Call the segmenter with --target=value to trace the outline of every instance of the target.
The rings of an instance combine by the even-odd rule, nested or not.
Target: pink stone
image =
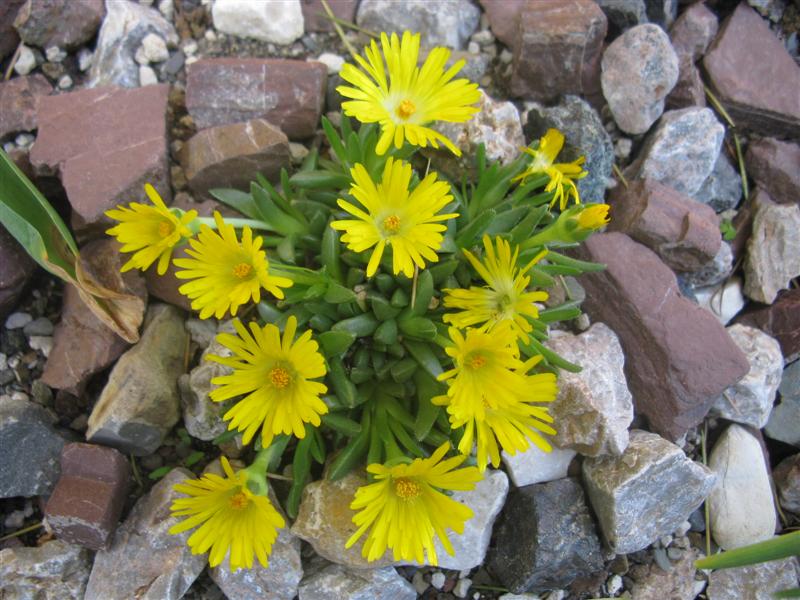
[[[28,76],[15,78],[11,80],[0,84],[0,134],[0,140],[17,132],[37,130],[37,108],[41,97],[48,95],[52,92],[52,86],[41,73]]]

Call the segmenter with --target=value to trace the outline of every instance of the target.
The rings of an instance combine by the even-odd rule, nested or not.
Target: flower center
[[[405,99],[401,101],[396,110],[396,114],[402,119],[407,119],[416,112],[416,107],[409,99]]]
[[[158,226],[158,234],[161,238],[165,238],[172,234],[174,230],[174,227],[172,223],[168,221],[161,221]]]
[[[243,492],[239,491],[232,496],[229,500],[229,504],[232,509],[237,510],[243,510],[249,505],[250,501],[249,499]]]
[[[401,224],[400,218],[396,215],[390,215],[384,219],[383,223],[383,227],[385,231],[391,234],[395,234],[399,231]]]
[[[273,367],[269,374],[270,380],[273,386],[278,389],[285,389],[291,382],[291,376],[285,368],[281,367]]]
[[[468,366],[473,370],[477,370],[484,366],[487,361],[485,357],[480,354],[475,354],[470,357],[466,361]]]
[[[250,264],[242,262],[235,265],[233,269],[233,273],[236,277],[240,279],[244,279],[249,276],[252,271],[252,267]]]
[[[416,482],[412,480],[404,478],[399,478],[394,481],[395,491],[397,496],[405,500],[409,500],[415,498],[421,494],[422,492],[421,486]]]

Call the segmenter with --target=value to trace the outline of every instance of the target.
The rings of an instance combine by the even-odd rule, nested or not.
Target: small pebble
[[[309,152],[308,148],[304,145],[299,143],[294,142],[290,142],[289,145],[291,159],[294,164],[300,164],[308,156]]]
[[[465,598],[467,595],[472,583],[471,579],[467,578],[459,580],[453,589],[452,592],[456,597],[461,598]]]
[[[549,593],[545,598],[547,600],[563,600],[567,594],[565,590],[559,590],[554,590]]]
[[[424,580],[424,574],[422,570],[417,570],[414,574],[412,578],[412,585],[414,586],[415,590],[418,595],[422,595],[429,588],[429,583]]]
[[[205,32],[204,36],[206,40],[212,42],[216,41],[218,37],[215,31],[209,29]]]
[[[627,138],[621,138],[616,141],[614,148],[615,157],[621,160],[626,160],[630,156],[632,149],[633,143],[631,139]]]
[[[659,541],[660,545],[665,548],[669,546],[672,542],[674,538],[670,535],[666,535],[661,537],[660,537],[658,541]]]
[[[610,596],[614,596],[622,590],[623,585],[622,576],[614,574],[607,580],[606,585],[607,594]]]
[[[682,537],[686,535],[691,529],[691,524],[688,520],[681,523],[674,533],[674,537]]]
[[[707,580],[695,580],[693,588],[693,593],[695,597],[699,596],[705,589],[707,584]]]
[[[469,42],[467,49],[468,53],[473,54],[479,54],[480,52],[480,45],[477,43],[473,41],[474,42]]]
[[[48,61],[56,63],[62,62],[66,57],[67,53],[60,48],[56,46],[50,46],[45,51],[45,55]]]
[[[15,139],[15,143],[18,147],[23,148],[27,148],[31,146],[35,140],[35,137],[30,134],[24,133],[18,135]]]
[[[155,72],[150,66],[140,65],[139,70],[139,78],[141,87],[158,84],[158,80],[157,76]]]
[[[173,0],[161,0],[158,5],[158,10],[168,21],[172,21],[174,16],[174,5]]]
[[[500,54],[499,58],[501,63],[506,64],[510,64],[513,59],[513,54],[507,49],[503,49]]]
[[[15,375],[13,370],[5,368],[6,369],[0,369],[0,386],[6,385],[16,380]]]
[[[81,48],[77,55],[79,71],[84,72],[91,68],[93,62],[94,54],[92,51],[87,48]]]
[[[6,354],[4,353],[0,353],[0,370],[6,369],[8,365],[8,358]]]
[[[12,400],[19,401],[29,401],[29,396],[25,393],[21,391],[16,391],[11,394],[11,396]]]
[[[198,47],[198,43],[194,40],[188,40],[182,47],[183,52],[187,56],[191,56],[197,53]]]
[[[17,329],[22,328],[29,323],[33,321],[32,315],[22,312],[15,312],[8,316],[5,322],[5,328],[9,330]]]
[[[59,89],[65,90],[69,89],[73,86],[73,82],[72,78],[68,75],[64,75],[60,77],[57,84]]]
[[[51,389],[43,382],[38,378],[31,383],[31,391],[34,401],[40,405],[48,407],[52,405],[53,401],[53,394]]]
[[[15,143],[11,142],[7,142],[3,145],[3,149],[6,153],[10,153],[16,149]]]
[[[446,579],[445,574],[440,571],[435,571],[431,576],[430,584],[437,590],[441,590],[444,586]]]
[[[15,510],[7,515],[4,521],[4,527],[8,530],[15,530],[19,529],[23,526],[25,518],[25,514],[23,510]]]
[[[53,340],[52,336],[31,336],[28,341],[29,345],[31,349],[39,351],[47,358],[52,350]]]
[[[654,560],[659,567],[666,572],[672,571],[672,566],[670,561],[667,555],[667,551],[663,548],[654,548],[653,552],[654,556]]]
[[[342,56],[327,52],[320,55],[316,60],[322,63],[327,67],[327,71],[329,75],[335,74],[340,72],[345,62],[344,58]]]
[[[140,48],[143,52],[146,59],[152,63],[164,62],[169,56],[169,52],[165,40],[155,33],[148,33],[142,40]]]
[[[495,40],[494,36],[490,30],[486,29],[477,32],[471,36],[472,41],[477,43],[482,46],[486,46],[492,44]]]
[[[185,61],[185,65],[190,65],[198,61],[200,57],[196,56],[188,56]]]
[[[28,74],[35,68],[37,63],[33,50],[23,44],[20,49],[20,52],[16,62],[15,61],[14,69],[16,73],[23,76]]]
[[[88,427],[88,420],[89,416],[86,414],[81,414],[73,419],[69,424],[69,428],[75,431],[82,433],[86,431]]]
[[[675,561],[680,560],[684,553],[683,549],[676,547],[671,547],[667,549],[667,555],[670,560]]]

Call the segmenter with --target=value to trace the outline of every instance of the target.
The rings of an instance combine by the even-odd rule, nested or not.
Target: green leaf
[[[694,562],[697,569],[717,569],[738,567],[756,564],[800,555],[800,531],[789,533],[775,537],[768,540],[729,550],[712,556],[705,557]]]
[[[216,445],[220,445],[225,443],[235,438],[239,433],[239,431],[234,429],[226,431],[213,439],[212,444]]]
[[[793,588],[790,589],[773,593],[773,597],[781,599],[784,598],[800,598],[800,588]]]
[[[370,293],[368,296],[372,310],[378,320],[384,322],[388,320],[393,319],[399,315],[401,311],[401,308],[393,306],[382,296],[375,293]]]
[[[457,236],[455,240],[456,245],[460,248],[470,248],[479,240],[486,229],[495,217],[497,213],[492,208],[484,211],[475,218],[472,219],[469,223]]]
[[[264,217],[260,212],[251,194],[236,189],[224,188],[216,188],[209,190],[209,194],[214,198],[227,205],[249,218],[256,220],[262,220]],[[269,229],[274,231],[274,229],[270,228]]]
[[[731,241],[735,238],[737,234],[737,230],[733,225],[731,219],[722,219],[719,226],[720,231],[722,235],[723,240],[727,241]]]
[[[338,283],[332,281],[328,285],[324,296],[324,300],[332,304],[338,304],[355,301],[357,297],[354,291],[345,287]]]
[[[250,189],[252,197],[264,222],[274,231],[278,232],[285,236],[296,235],[302,235],[308,232],[306,226],[295,218],[282,211],[275,203],[266,190],[253,182]]]
[[[392,319],[380,323],[373,336],[374,340],[387,345],[391,345],[397,343],[398,329],[396,321]]]
[[[538,354],[542,355],[548,364],[561,368],[570,372],[577,373],[583,369],[580,366],[570,362],[563,358],[559,355],[543,345],[532,336],[529,339],[529,345],[520,344],[523,350],[527,351],[529,355]]]
[[[445,386],[435,380],[430,374],[425,371],[420,369],[414,375],[414,380],[417,390],[418,407],[414,423],[413,430],[417,440],[421,441],[425,439],[429,433],[441,409],[439,406],[435,405],[431,402],[431,398],[443,394],[445,390]]]
[[[397,382],[404,382],[411,378],[418,368],[418,364],[414,358],[408,358],[399,361],[391,367],[390,371],[392,378]]]
[[[148,479],[153,480],[157,480],[161,478],[171,471],[174,468],[171,466],[163,466],[159,468],[152,471],[148,475]]]
[[[299,440],[295,450],[293,460],[292,477],[293,481],[287,499],[287,514],[294,520],[297,516],[300,502],[303,490],[309,477],[311,465],[311,448],[313,441],[313,435],[309,435],[307,431],[305,438]]]
[[[290,179],[291,183],[299,188],[309,190],[340,190],[348,188],[352,182],[350,176],[339,172],[324,170],[297,172]]]
[[[434,283],[432,274],[427,270],[423,270],[418,276],[416,294],[412,308],[412,314],[419,316],[424,315],[427,311],[429,305],[434,293]]]
[[[194,451],[185,458],[184,463],[185,467],[189,467],[195,464],[201,460],[205,457],[205,453],[201,451]]]
[[[341,358],[332,356],[329,360],[329,365],[328,378],[337,397],[346,407],[352,408],[360,404],[356,387],[348,377]]]
[[[338,237],[338,232],[328,225],[324,230],[322,237],[320,258],[322,266],[326,269],[327,273],[339,283],[343,283],[344,280],[340,260],[340,245]]]
[[[369,411],[364,411],[361,426],[361,431],[357,436],[353,437],[337,456],[332,463],[328,473],[328,480],[335,481],[340,479],[350,472],[363,457],[366,453],[370,443],[371,420]]]
[[[344,165],[346,160],[346,153],[341,139],[330,120],[323,116],[321,120],[322,127],[334,154],[342,165]],[[343,123],[345,119],[343,116]]]
[[[431,349],[430,343],[408,340],[404,340],[404,345],[411,355],[428,374],[434,379],[444,372],[440,363]]]
[[[435,339],[437,332],[435,324],[429,319],[422,317],[407,317],[398,319],[398,324],[401,331],[408,336],[424,340],[431,340]]]
[[[356,337],[365,337],[373,334],[378,324],[378,322],[372,314],[365,313],[338,322],[332,327],[332,331],[346,331],[351,333]]]
[[[321,416],[322,423],[327,426],[349,437],[354,436],[361,432],[362,428],[359,423],[348,418],[339,413],[330,412]]]
[[[356,336],[350,332],[346,331],[327,331],[318,335],[317,339],[322,349],[324,355],[328,358],[339,356],[348,350],[355,340]]]

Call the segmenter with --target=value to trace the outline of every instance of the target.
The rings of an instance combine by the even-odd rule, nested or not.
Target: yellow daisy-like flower
[[[444,315],[443,321],[461,329],[480,324],[482,330],[490,331],[499,322],[509,321],[518,336],[526,342],[532,327],[527,318],[537,319],[539,314],[535,303],[547,300],[548,294],[543,291],[526,291],[531,278],[525,273],[545,255],[546,251],[541,252],[522,268],[517,267],[519,248],[515,247],[513,254],[509,243],[498,236],[493,246],[488,234],[483,236],[485,255],[483,264],[469,250],[463,250],[466,257],[489,287],[479,287],[473,286],[468,289],[445,289],[444,307],[461,309],[461,312]]]
[[[544,136],[540,139],[538,148],[534,150],[526,147],[521,149],[526,153],[532,156],[533,160],[525,172],[516,177],[511,181],[524,180],[534,175],[546,174],[551,178],[544,190],[548,192],[555,192],[551,206],[558,202],[562,212],[566,207],[570,197],[574,197],[575,203],[580,204],[579,193],[574,180],[581,179],[588,174],[581,166],[585,161],[585,157],[582,156],[570,163],[553,163],[564,145],[564,135],[556,129],[549,129]]]
[[[608,204],[590,204],[585,206],[578,216],[577,220],[579,229],[593,231],[601,228],[608,224],[610,220],[608,215],[610,207]]]
[[[449,330],[453,345],[445,350],[454,360],[455,368],[440,375],[438,379],[449,383],[447,395],[434,398],[434,403],[447,406],[452,428],[466,427],[458,448],[461,453],[468,454],[472,451],[473,443],[477,443],[477,461],[480,469],[485,470],[489,462],[496,467],[500,464],[500,448],[512,454],[527,449],[530,440],[547,452],[552,448],[537,432],[554,434],[555,430],[547,424],[553,422],[547,408],[534,404],[551,402],[557,395],[556,377],[553,373],[527,374],[541,360],[539,356],[524,362],[519,358],[516,336],[509,323],[504,321],[494,328],[491,333],[469,328],[464,335],[454,327]]]
[[[154,206],[133,202],[127,207],[120,205],[104,213],[110,218],[119,221],[119,224],[105,231],[123,244],[121,251],[134,253],[130,260],[123,265],[120,271],[125,272],[131,269],[147,270],[154,262],[158,261],[157,271],[160,276],[166,273],[173,248],[183,240],[190,237],[193,232],[187,227],[197,216],[197,210],[186,211],[180,217],[170,211],[152,185],[145,184],[145,191]]]
[[[175,490],[189,497],[175,499],[170,509],[174,517],[189,517],[170,528],[169,533],[176,534],[199,527],[187,540],[193,554],[201,554],[210,550],[209,563],[212,568],[221,564],[230,550],[230,567],[233,572],[242,567],[252,568],[254,555],[263,567],[268,567],[268,558],[277,535],[277,529],[285,526],[285,521],[266,497],[255,494],[248,489],[246,471],[234,472],[224,455],[221,460],[226,478],[209,472],[196,480],[190,480],[174,485]]]
[[[191,299],[192,308],[200,311],[200,318],[204,319],[213,315],[220,319],[229,311],[235,316],[239,307],[252,299],[257,304],[260,300],[262,287],[278,298],[285,297],[281,288],[292,286],[292,281],[284,277],[269,275],[269,264],[265,251],[261,249],[263,241],[260,236],[253,237],[251,228],[244,226],[241,243],[237,238],[234,227],[225,223],[221,215],[215,211],[214,218],[218,231],[214,231],[206,225],[202,225],[197,237],[189,240],[191,248],[186,250],[191,259],[175,259],[174,264],[183,269],[176,272],[176,278],[194,280],[180,286],[179,291]]]
[[[425,267],[425,260],[432,262],[439,261],[436,252],[441,246],[446,226],[439,222],[457,217],[458,213],[436,214],[453,199],[448,182],[438,181],[436,173],[430,173],[416,187],[413,191],[409,191],[412,174],[411,164],[390,157],[386,162],[381,182],[376,185],[363,165],[357,164],[350,170],[353,182],[350,192],[367,211],[360,208],[342,199],[338,199],[338,205],[357,219],[335,221],[330,224],[334,229],[346,231],[341,240],[353,251],[362,252],[375,246],[367,267],[368,278],[375,274],[386,246],[392,246],[393,274],[404,273],[408,278],[413,276],[415,265],[421,269]]]
[[[423,551],[427,556],[427,564],[436,565],[438,561],[434,543],[435,534],[449,555],[455,553],[444,529],[450,529],[462,535],[465,521],[474,515],[471,509],[447,496],[441,491],[472,490],[482,476],[476,467],[456,468],[466,459],[464,455],[442,460],[451,445],[447,442],[436,450],[430,458],[413,460],[410,464],[387,465],[371,464],[366,470],[374,476],[375,482],[358,488],[350,508],[359,512],[352,518],[358,529],[344,546],[349,549],[366,531],[370,530],[362,549],[363,556],[369,561],[381,558],[388,549],[392,549],[394,560],[425,562]]]
[[[479,110],[473,106],[480,98],[478,86],[464,78],[452,80],[465,63],[462,59],[445,71],[445,65],[450,56],[450,50],[440,47],[431,50],[421,68],[417,66],[419,57],[420,35],[405,31],[400,39],[395,32],[389,38],[385,32],[381,34],[382,55],[375,40],[364,51],[365,58],[354,56],[363,71],[351,64],[345,64],[340,72],[341,78],[353,86],[340,86],[336,89],[342,96],[353,99],[342,103],[344,113],[366,123],[379,122],[382,132],[376,148],[377,154],[383,155],[393,142],[398,150],[406,140],[413,145],[438,148],[440,142],[458,156],[461,152],[446,136],[425,126],[435,121],[466,122]]]
[[[250,323],[250,332],[238,319],[233,322],[238,335],[223,333],[217,336],[217,341],[232,351],[233,357],[209,355],[208,359],[232,368],[234,373],[213,378],[211,383],[221,386],[210,392],[210,399],[220,402],[239,396],[245,396],[226,412],[223,419],[230,420],[229,429],[243,432],[243,443],[247,444],[261,428],[261,445],[268,448],[276,434],[283,433],[301,438],[305,438],[305,422],[317,427],[321,422],[320,416],[329,410],[319,396],[327,392],[325,384],[311,380],[322,377],[327,373],[325,362],[318,350],[318,343],[311,339],[312,333],[308,329],[296,340],[297,319],[292,315],[287,321],[283,337],[276,325],[268,324],[262,327],[255,323]]]

